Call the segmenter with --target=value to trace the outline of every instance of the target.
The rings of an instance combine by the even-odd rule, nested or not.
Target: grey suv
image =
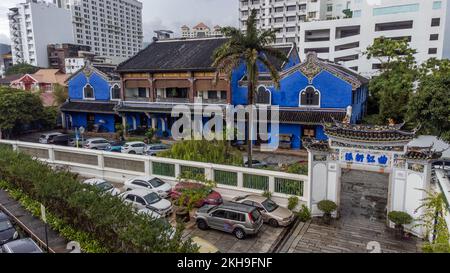
[[[253,235],[258,233],[263,224],[263,218],[260,212],[255,207],[243,204],[240,204],[232,202],[226,202],[221,205],[215,206],[206,205],[198,210],[195,215],[196,222],[199,229],[204,230],[210,228],[234,234],[239,240],[243,239],[248,235]]]

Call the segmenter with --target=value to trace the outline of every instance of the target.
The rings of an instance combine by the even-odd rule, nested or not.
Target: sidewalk
[[[7,192],[0,190],[0,210],[7,214],[27,235],[37,242],[39,246],[43,248],[44,252],[46,249],[45,240],[45,225],[43,221],[35,217],[21,206],[18,201],[15,200],[10,197]],[[70,251],[66,250],[67,240],[61,237],[58,233],[48,228],[49,253],[67,253]]]

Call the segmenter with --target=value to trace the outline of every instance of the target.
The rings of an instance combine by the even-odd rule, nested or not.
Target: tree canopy
[[[26,63],[19,63],[21,64],[17,64],[9,68],[5,73],[6,76],[20,74],[33,74],[37,72],[40,68],[36,67]]]

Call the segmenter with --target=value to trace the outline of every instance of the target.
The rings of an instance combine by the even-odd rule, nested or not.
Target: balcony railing
[[[157,97],[156,102],[167,103],[190,103],[189,98],[158,98]]]

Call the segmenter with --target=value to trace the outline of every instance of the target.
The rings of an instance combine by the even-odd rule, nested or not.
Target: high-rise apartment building
[[[70,10],[73,18],[74,39],[75,43],[90,46],[96,55],[108,57],[118,63],[133,56],[142,49],[143,43],[142,14],[143,4],[136,0],[54,0],[55,4],[64,9]]]
[[[410,43],[411,47],[417,50],[416,58],[419,63],[423,62],[432,57],[439,58],[450,58],[450,20],[449,11],[450,0],[442,0],[438,1],[430,0],[240,0],[240,27],[245,30],[245,22],[251,10],[255,9],[258,15],[258,27],[262,29],[278,29],[276,43],[279,44],[295,42],[299,47],[301,58],[304,59],[306,53],[310,51],[316,51],[319,57],[340,63],[366,76],[375,75],[379,67],[379,60],[367,60],[363,53],[368,46],[372,44],[375,38],[383,36],[395,39],[407,39]]]
[[[12,54],[14,64],[21,63],[28,63],[35,66],[42,67],[48,67],[47,45],[55,43],[73,43],[74,37],[70,12],[59,8],[53,4],[41,1],[32,0],[28,0],[24,3],[21,3],[10,9],[8,16],[10,27]]]

